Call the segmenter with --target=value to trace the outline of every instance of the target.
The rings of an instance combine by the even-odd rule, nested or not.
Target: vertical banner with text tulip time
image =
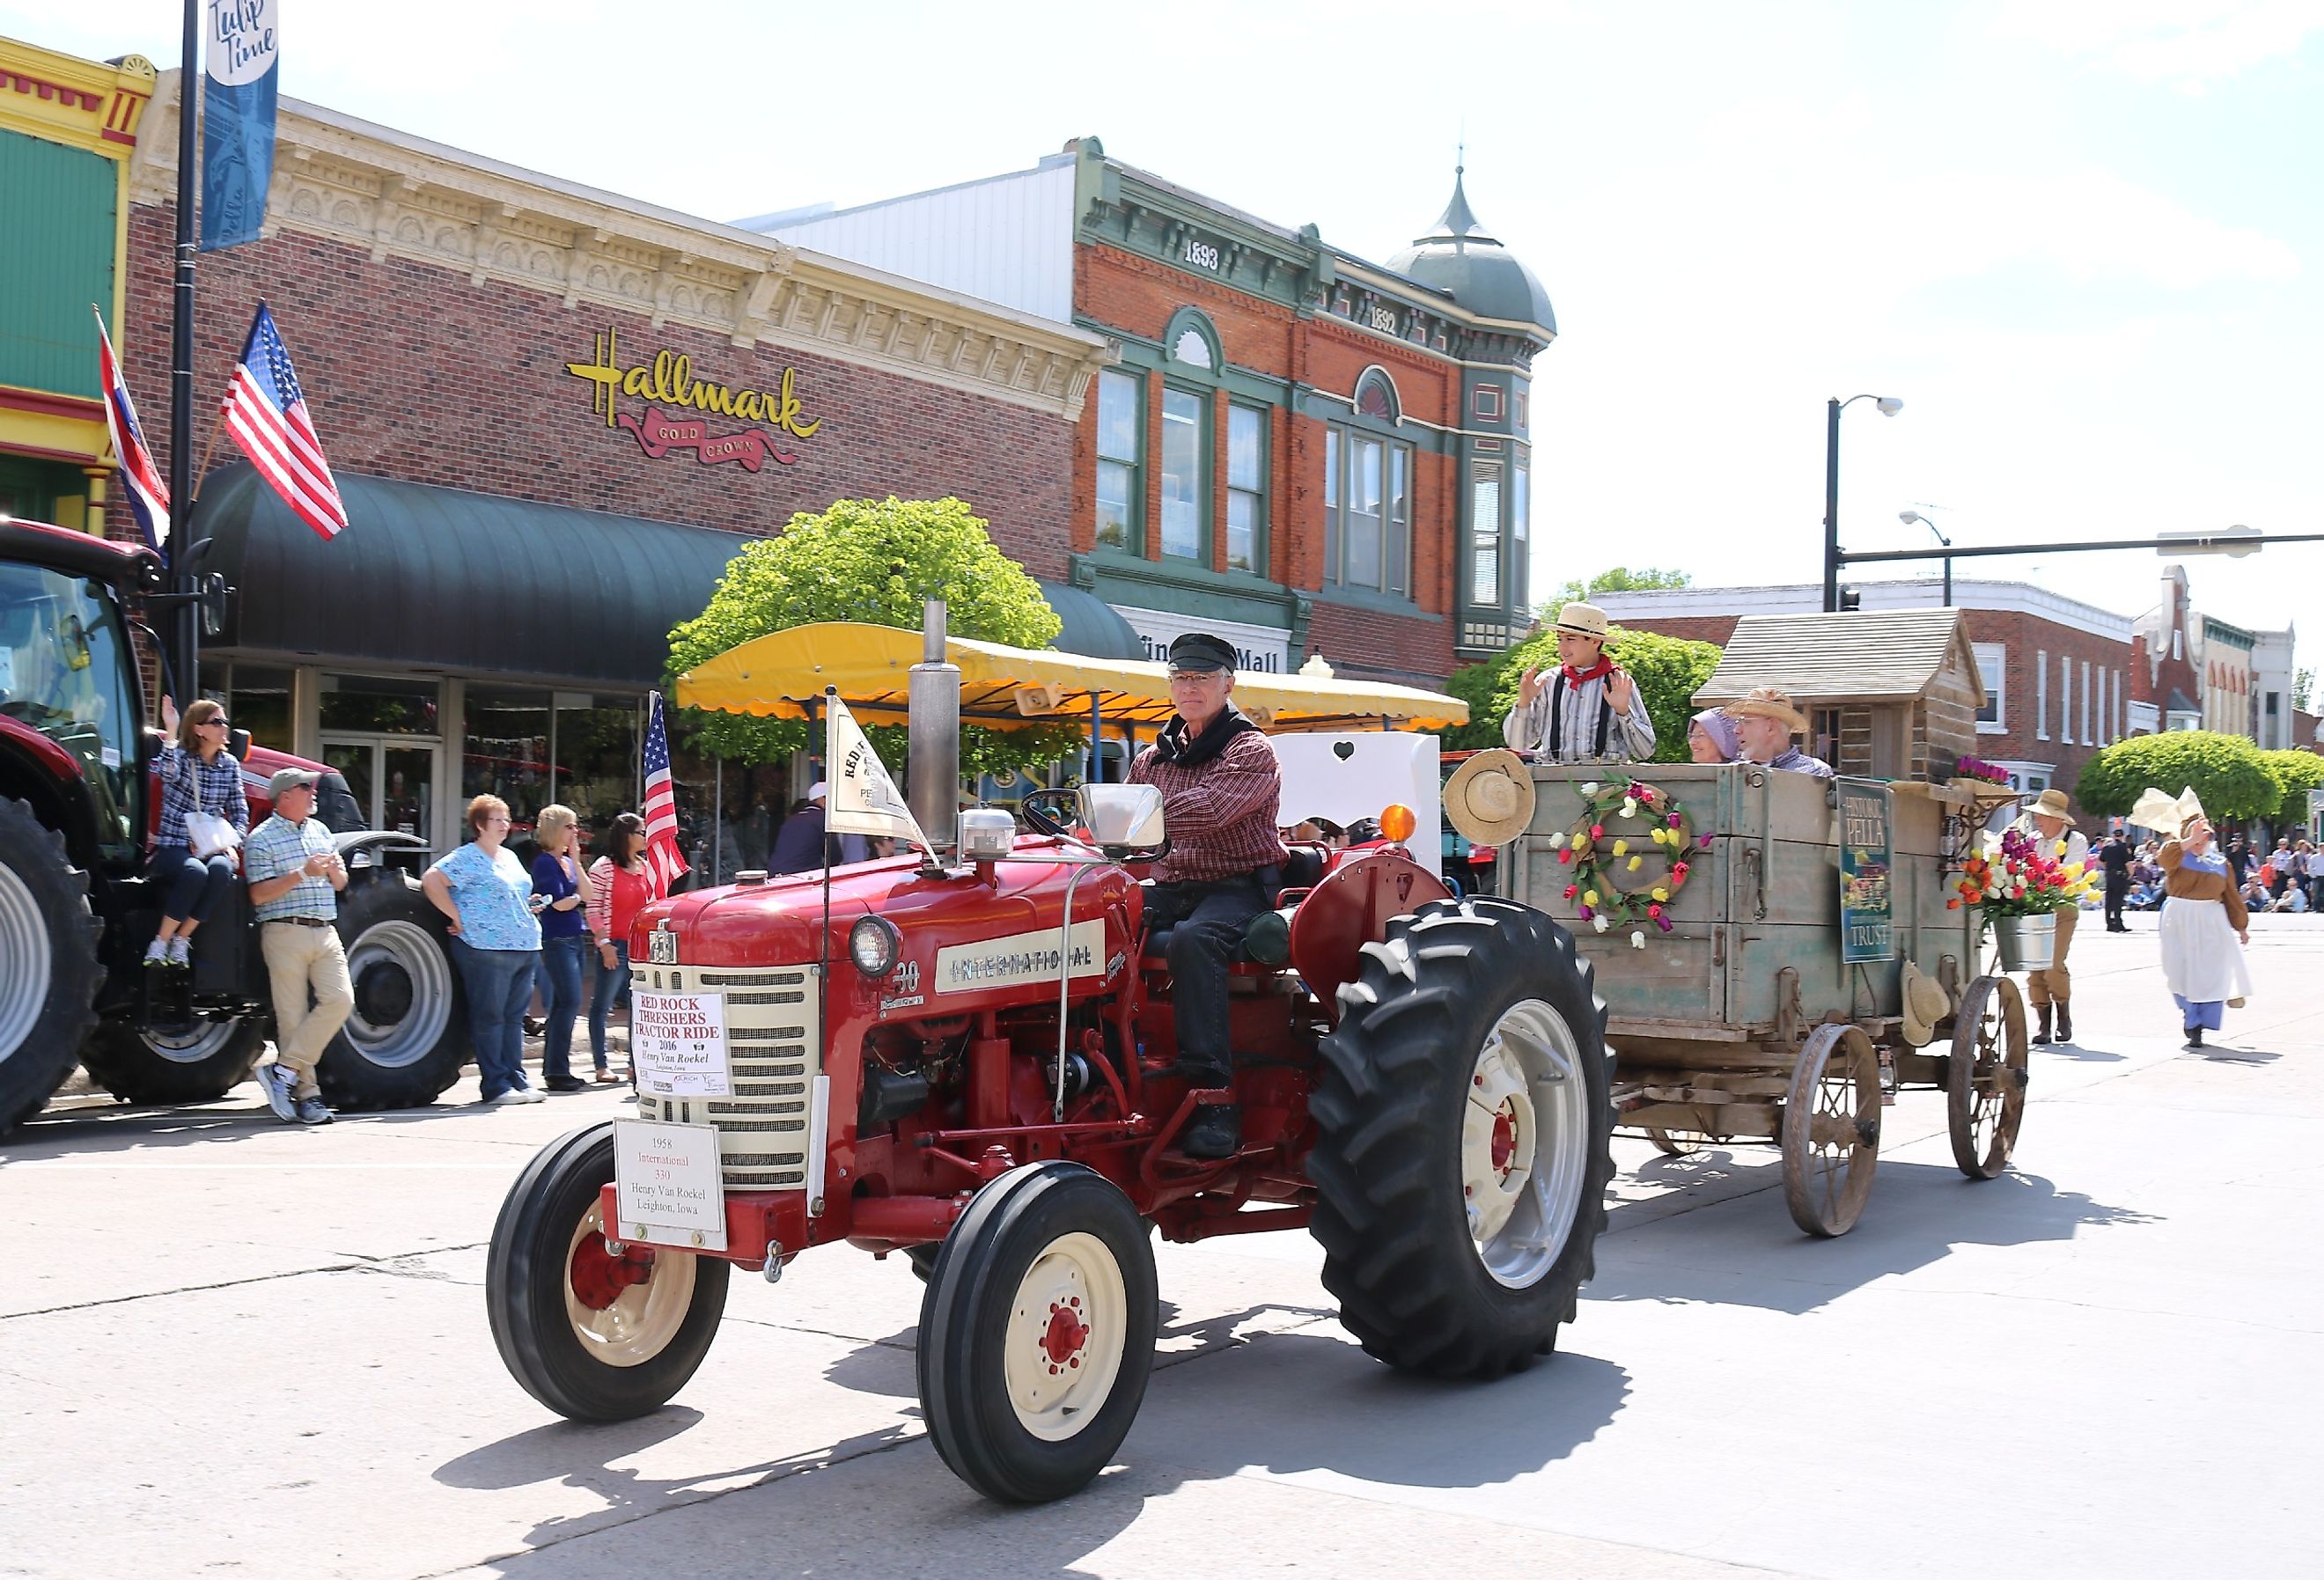
[[[206,0],[206,53],[203,103],[200,250],[218,250],[257,239],[263,228],[274,156],[280,37],[278,0]]]

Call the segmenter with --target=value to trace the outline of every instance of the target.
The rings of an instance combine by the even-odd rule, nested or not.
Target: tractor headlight
[[[858,970],[868,978],[881,978],[894,968],[900,956],[900,931],[891,923],[880,916],[865,916],[853,924],[849,938],[849,953]]]

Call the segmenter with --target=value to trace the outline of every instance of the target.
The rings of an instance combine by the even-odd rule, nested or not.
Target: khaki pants
[[[345,954],[335,927],[314,928],[290,922],[268,922],[261,928],[262,953],[268,967],[276,1017],[277,1060],[296,1077],[296,1096],[318,1095],[315,1070],[321,1053],[344,1025],[353,1009],[352,989]]]
[[[2053,965],[2046,970],[2028,973],[2031,1003],[2037,1008],[2070,1002],[2071,990],[2068,956],[2079,914],[2077,910],[2070,908],[2056,911]]]

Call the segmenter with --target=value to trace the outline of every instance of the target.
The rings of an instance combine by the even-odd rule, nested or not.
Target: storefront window
[[[1166,556],[1204,560],[1204,503],[1209,490],[1204,459],[1207,401],[1199,394],[1169,388],[1164,393],[1161,455],[1162,551]]]
[[[442,733],[438,709],[438,682],[427,679],[325,674],[320,680],[319,725],[325,733],[346,731],[432,735]]]
[[[1410,586],[1413,454],[1412,446],[1332,425],[1325,430],[1325,583],[1408,597]]]
[[[1230,406],[1229,421],[1227,568],[1266,574],[1267,516],[1265,489],[1266,458],[1266,413],[1251,407]]]
[[[287,753],[292,749],[293,733],[291,708],[292,670],[235,662],[230,669],[228,708],[236,726],[248,731],[254,744]]]
[[[506,801],[511,808],[512,838],[528,836],[540,809],[550,802],[550,697],[547,691],[470,685],[467,690],[461,781],[463,799],[488,792]]]
[[[556,698],[554,754],[557,770],[553,799],[574,809],[597,854],[604,849],[603,836],[613,817],[624,810],[637,810],[639,707],[634,698],[559,692]]]
[[[1099,374],[1096,542],[1142,555],[1145,547],[1139,523],[1143,493],[1140,479],[1143,420],[1142,384],[1134,375],[1109,370]]]

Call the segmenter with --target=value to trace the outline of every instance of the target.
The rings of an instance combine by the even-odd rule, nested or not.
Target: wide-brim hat
[[[2062,790],[2052,788],[2043,790],[2029,810],[2043,816],[2064,818],[2070,817],[2070,799]]]
[[[1442,795],[1443,808],[1457,831],[1474,845],[1497,846],[1508,843],[1527,829],[1536,809],[1536,790],[1527,765],[1511,750],[1498,748],[1477,753],[1461,764],[1445,783]]]
[[[1904,1040],[1914,1047],[1924,1046],[1934,1039],[1936,1024],[1952,1012],[1950,998],[1941,984],[1920,972],[1915,964],[1907,960],[1901,970],[1902,1030]]]
[[[1724,705],[1723,709],[1729,716],[1738,718],[1757,716],[1775,719],[1786,725],[1794,734],[1804,734],[1810,727],[1808,719],[1787,700],[1767,696],[1747,696],[1742,698]]]
[[[2194,819],[2205,815],[2197,791],[2190,785],[2176,798],[2157,788],[2151,787],[2143,791],[2127,816],[2132,824],[2166,832],[2175,838]]]
[[[1601,639],[1609,635],[1609,619],[1600,607],[1585,602],[1570,602],[1563,605],[1553,629],[1558,632]]]

